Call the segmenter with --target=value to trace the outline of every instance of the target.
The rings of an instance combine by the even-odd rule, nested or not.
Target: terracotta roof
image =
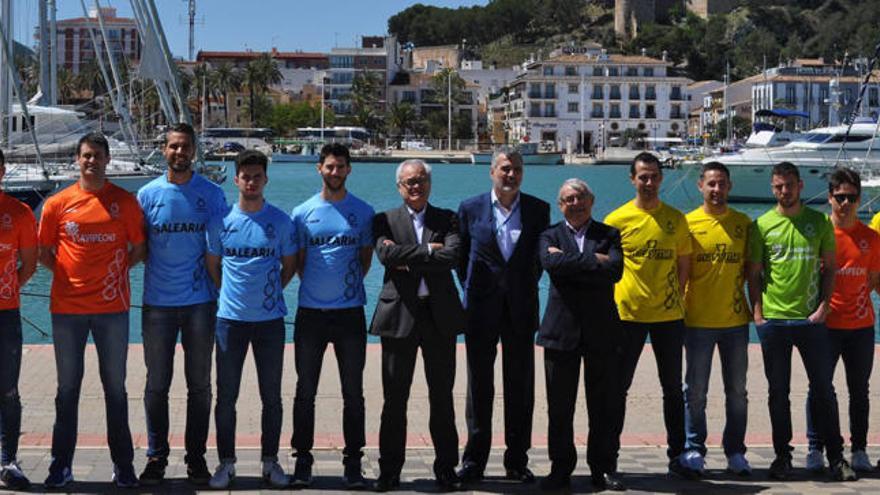
[[[63,19],[56,22],[57,25],[62,26],[68,24],[84,24],[91,23],[98,24],[98,18],[84,17],[76,17],[78,18]],[[104,16],[104,23],[135,23],[135,19],[123,17],[110,17]]]
[[[641,64],[664,65],[671,65],[670,62],[646,56],[636,55],[608,54],[605,60],[601,60],[595,56],[590,56],[582,54],[571,54],[569,55],[561,55],[546,59],[544,62],[571,63],[589,63],[594,64],[598,63],[623,64]]]
[[[197,55],[198,60],[209,58],[215,59],[220,58],[238,59],[247,58],[257,58],[264,54],[270,54],[273,58],[286,59],[328,59],[327,55],[323,53],[307,52],[292,52],[270,51],[266,52],[260,51],[199,51]]]

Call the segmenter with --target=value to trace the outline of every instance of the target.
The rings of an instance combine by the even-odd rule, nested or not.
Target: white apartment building
[[[400,68],[400,47],[395,37],[366,36],[362,38],[362,46],[353,48],[332,48],[328,55],[329,61],[329,68],[325,85],[326,103],[331,106],[337,115],[349,115],[353,112],[351,102],[349,98],[355,75],[361,71],[367,71],[375,73],[380,81],[379,99],[378,104],[383,112],[387,107],[387,97],[388,85]]]
[[[537,142],[552,143],[559,149],[585,152],[617,144],[626,130],[631,129],[642,138],[681,137],[686,136],[688,115],[687,94],[688,78],[669,75],[670,61],[642,56],[607,54],[604,50],[567,48],[552,53],[548,59],[524,63],[525,72],[519,75],[508,89],[506,120],[505,125],[509,142]]]

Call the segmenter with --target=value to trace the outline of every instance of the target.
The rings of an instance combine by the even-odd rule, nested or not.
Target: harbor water
[[[629,166],[532,166],[526,168],[522,190],[552,203],[552,223],[562,220],[554,201],[559,187],[566,178],[577,177],[586,180],[597,196],[592,216],[599,219],[634,196],[634,191],[629,179]],[[490,190],[489,166],[485,165],[438,164],[433,166],[431,204],[455,210],[462,199]],[[321,180],[314,165],[295,163],[271,164],[268,171],[269,181],[265,191],[268,201],[287,212],[320,190]],[[347,189],[373,206],[377,212],[397,207],[401,202],[395,183],[395,163],[355,163],[347,182]],[[51,343],[51,325],[48,298],[52,275],[41,266],[33,279],[23,288],[22,307],[24,342],[28,344]],[[697,170],[691,169],[666,170],[661,193],[663,200],[685,212],[689,211],[701,204],[701,197],[696,187]],[[130,333],[130,342],[141,342],[141,305],[143,266],[139,265],[131,271],[132,302]],[[370,320],[382,282],[383,268],[376,259],[365,280],[367,299],[366,314]],[[296,307],[298,279],[294,278],[284,292],[289,314],[285,321],[292,322]],[[770,204],[741,204],[733,206],[754,218],[770,208]],[[228,202],[236,201],[237,194],[232,178],[234,171],[230,162],[227,181],[223,184]],[[548,278],[545,274],[541,281],[541,307],[543,311],[547,293]],[[293,324],[287,324],[287,340],[292,340]],[[752,340],[756,341],[753,329]]]

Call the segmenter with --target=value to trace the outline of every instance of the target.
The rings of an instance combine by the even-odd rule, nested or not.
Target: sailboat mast
[[[9,70],[0,70],[0,147],[8,147],[10,142],[11,133],[12,101],[12,85],[11,81],[13,60],[7,58],[7,50],[0,50],[0,68],[9,68]],[[14,24],[12,19],[12,4],[11,0],[0,0],[0,29],[3,33],[7,33],[12,37],[12,29]]]

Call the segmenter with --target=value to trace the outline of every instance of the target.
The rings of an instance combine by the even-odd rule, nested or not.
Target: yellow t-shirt
[[[608,215],[604,222],[620,230],[624,257],[624,270],[622,279],[615,285],[615,298],[621,320],[651,323],[683,319],[684,313],[677,272],[678,258],[690,254],[692,249],[686,218],[681,212],[663,203],[653,210],[641,210],[630,201]]]
[[[727,328],[746,325],[751,318],[744,291],[744,266],[747,250],[747,237],[751,222],[747,215],[730,209],[725,213],[717,216],[706,213],[701,206],[686,215],[692,241],[693,251],[691,255],[690,275],[685,293],[685,323],[690,327]]]
[[[880,232],[880,212],[877,212],[879,213],[875,214],[870,223],[870,227],[874,230],[878,232]]]

